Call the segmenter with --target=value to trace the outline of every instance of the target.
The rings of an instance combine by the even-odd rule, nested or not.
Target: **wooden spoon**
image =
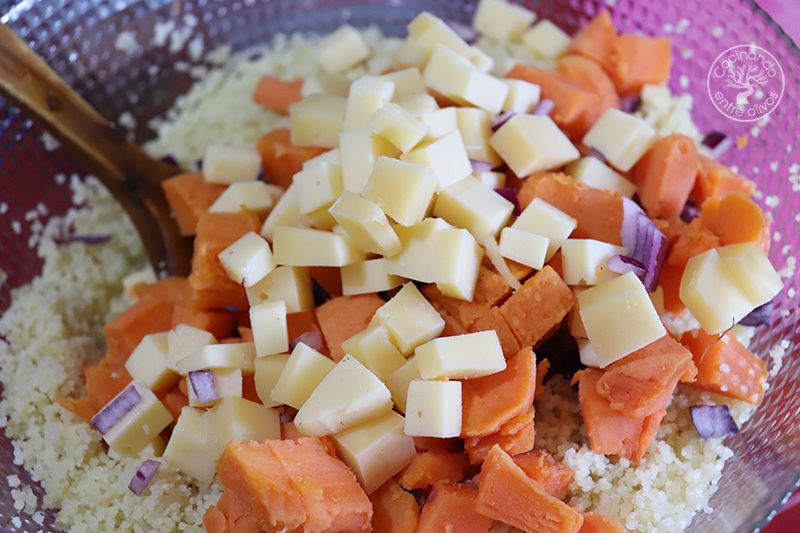
[[[181,236],[160,185],[163,180],[180,172],[177,168],[153,159],[107,121],[74,91],[5,24],[0,24],[0,93],[25,111],[62,143],[67,152],[81,162],[100,179],[130,216],[143,242],[150,261],[157,273],[165,271],[171,274],[188,275],[191,259],[191,245],[188,239]]]

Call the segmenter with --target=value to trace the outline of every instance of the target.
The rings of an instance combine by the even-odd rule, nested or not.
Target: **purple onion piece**
[[[312,291],[316,307],[318,307],[324,303],[331,299],[331,295],[315,278],[311,278],[312,287]]]
[[[218,400],[219,396],[214,377],[213,371],[209,370],[190,371],[188,374],[189,381],[196,397],[199,402],[204,404]]]
[[[718,159],[728,150],[734,145],[734,141],[733,137],[719,132],[712,132],[703,139],[703,144],[709,148],[709,156],[713,159]]]
[[[647,267],[647,251],[652,240],[651,221],[647,215],[643,213],[639,213],[637,216],[637,226],[636,239],[632,252],[629,248],[629,255],[640,262]]]
[[[291,352],[300,342],[318,351],[322,351],[324,348],[324,340],[320,332],[316,330],[310,330],[312,331],[307,331],[298,336],[289,343],[289,348]]]
[[[703,439],[731,436],[738,433],[739,429],[730,413],[729,408],[724,405],[695,405],[689,407],[692,420],[698,432]]]
[[[641,107],[642,101],[640,96],[632,96],[620,99],[620,104],[621,110],[627,113],[633,113]]]
[[[478,40],[479,34],[472,26],[452,19],[445,20],[445,22],[459,37],[469,44],[474,44]]]
[[[517,113],[513,110],[508,110],[495,117],[490,123],[490,127],[493,132],[497,131],[501,127],[511,118]]]
[[[513,188],[499,188],[494,191],[510,202],[514,205],[513,215],[518,217],[521,213],[521,207],[519,203],[518,196],[518,190]]]
[[[91,420],[91,425],[94,427],[103,435],[122,417],[137,405],[143,399],[132,383],[131,383],[96,414]]]
[[[148,488],[160,467],[161,463],[154,460],[145,460],[134,475],[129,483],[128,487],[132,492],[138,496],[142,496],[145,490]]]
[[[491,172],[493,167],[491,162],[479,160],[470,159],[470,164],[471,162],[473,172]]]
[[[695,203],[689,200],[684,206],[679,216],[682,221],[688,224],[692,220],[698,216],[700,211],[699,206]]]
[[[628,250],[628,255],[642,265],[646,271],[642,279],[645,288],[650,292],[656,289],[664,261],[666,257],[669,242],[665,235],[657,228],[653,222],[635,202],[627,198],[623,198],[623,220],[621,233],[622,243]]]
[[[549,115],[553,110],[555,106],[554,100],[546,99],[542,99],[534,110],[532,114],[540,116]]]
[[[607,161],[604,155],[597,149],[593,147],[591,147],[588,152],[587,156],[596,158],[605,164]]]
[[[657,288],[660,275],[667,253],[669,245],[669,241],[665,235],[653,225],[653,229],[648,249],[648,260],[645,264],[646,272],[643,282],[645,287],[648,292],[654,292]]]
[[[741,319],[739,323],[745,326],[754,326],[752,327],[769,324],[772,315],[773,307],[773,301],[771,300],[756,308],[743,318]]]
[[[640,279],[644,277],[646,270],[640,262],[630,257],[619,254],[609,258],[607,262],[608,268],[612,271],[620,274],[624,274],[628,272],[633,272]]]
[[[169,154],[160,158],[160,161],[164,163],[172,166],[177,168],[181,168],[176,158]]]
[[[71,235],[66,238],[66,241],[69,243],[80,242],[89,245],[97,245],[106,243],[112,240],[112,235],[102,234],[94,234],[92,235]]]
[[[411,490],[412,495],[414,495],[416,501],[420,509],[422,509],[426,503],[427,503],[435,497],[437,492],[436,488],[433,485],[429,484],[424,488],[414,489]]]
[[[629,198],[623,196],[623,218],[621,234],[622,245],[628,249],[629,255],[632,255],[636,244],[638,223],[638,215],[643,212],[642,208],[635,202]]]

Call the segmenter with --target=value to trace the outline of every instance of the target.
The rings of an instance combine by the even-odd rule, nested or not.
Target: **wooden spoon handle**
[[[190,254],[188,241],[180,236],[176,223],[172,218],[160,184],[162,180],[179,172],[175,168],[153,159],[110,124],[76,93],[5,24],[0,24],[0,93],[26,111],[63,144],[66,150],[84,164],[101,180],[128,213],[142,238],[150,260],[156,269],[184,275],[189,272]]]

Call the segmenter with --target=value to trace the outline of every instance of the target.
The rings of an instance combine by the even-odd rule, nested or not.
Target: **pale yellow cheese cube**
[[[191,371],[187,377],[188,400],[191,407],[208,407],[218,404],[223,398],[234,397],[242,398],[243,383],[242,372],[240,368],[230,369],[219,368],[221,369]],[[213,382],[217,397],[216,399],[207,401],[201,400],[202,396],[202,387],[199,392],[194,385],[196,381],[202,384],[208,384],[209,377],[213,377]],[[198,399],[198,391],[201,395]]]
[[[478,180],[490,189],[494,189],[505,188],[507,178],[506,173],[490,171],[492,172],[474,171],[471,176]]]
[[[301,95],[304,97],[314,94],[319,94],[323,93],[347,98],[352,81],[343,74],[330,74],[325,72],[321,72],[313,76],[306,77],[301,88]]]
[[[178,324],[173,331],[168,332],[167,340],[168,346],[167,367],[172,371],[177,372],[177,361],[190,354],[204,347],[218,342],[214,335],[206,331],[184,324]]]
[[[600,367],[600,363],[590,341],[586,338],[578,338],[576,340],[579,351],[579,357],[582,364],[588,367],[598,368]]]
[[[427,166],[385,157],[379,157],[375,164],[371,175],[362,193],[363,197],[375,203],[389,216],[401,225],[410,225],[420,221],[424,218],[437,187],[437,179]]]
[[[580,153],[549,116],[524,115],[516,115],[511,118],[493,134],[489,141],[491,145],[514,172],[518,176],[525,177],[534,172],[557,168],[580,157]]]
[[[381,208],[373,202],[350,191],[344,191],[329,210],[331,214],[349,237],[364,251],[390,256],[400,251],[401,247],[400,241]]]
[[[356,80],[350,86],[344,118],[343,129],[347,130],[365,127],[376,111],[392,100],[395,92],[395,83],[389,79],[366,75]]]
[[[424,79],[419,69],[415,67],[410,67],[405,69],[395,71],[379,76],[379,79],[386,80],[395,83],[393,101],[398,102],[407,97],[423,94],[428,97]]]
[[[346,107],[346,98],[325,94],[313,94],[290,106],[290,122],[291,142],[296,146],[309,146],[327,148],[336,148],[338,144],[338,137],[343,128],[344,114]]]
[[[571,41],[571,37],[557,26],[547,19],[543,19],[523,33],[521,39],[539,58],[546,59],[557,59],[565,53]]]
[[[545,261],[549,261],[577,226],[577,222],[574,218],[539,198],[534,198],[510,227],[546,237],[549,239],[548,249]]]
[[[437,256],[439,262],[436,269],[437,287],[443,295],[467,301],[472,301],[474,293],[480,265],[483,255],[483,250],[476,240],[468,231],[461,229],[447,229],[440,232],[438,242],[440,247]]]
[[[273,355],[255,359],[255,372],[253,378],[257,394],[262,404],[268,407],[273,407],[281,404],[271,399],[271,394],[291,354],[275,354]]]
[[[736,281],[740,290],[750,304],[754,308],[766,303],[776,296],[783,289],[783,282],[761,246],[758,242],[745,242],[720,247],[716,249],[719,255]]]
[[[217,459],[221,456],[228,443],[233,439],[260,441],[281,438],[279,414],[277,410],[243,398],[228,397],[203,414],[203,418],[207,444],[211,454]]]
[[[273,252],[275,260],[279,265],[302,266],[342,266],[364,260],[366,255],[357,245],[355,241],[347,236],[337,234],[327,231],[313,229],[286,227],[276,227],[273,234]]]
[[[344,295],[366,294],[378,292],[387,291],[400,286],[408,280],[400,276],[386,273],[385,258],[375,258],[341,267],[341,271],[342,291]]]
[[[456,107],[446,107],[429,111],[419,116],[419,120],[427,126],[427,132],[424,141],[430,142],[440,138],[457,130],[458,126],[456,111]]]
[[[209,208],[209,212],[238,212],[245,210],[253,213],[262,218],[266,217],[283,193],[283,189],[277,186],[259,181],[245,181],[231,184],[226,189]]]
[[[561,244],[562,260],[562,279],[569,285],[595,285],[620,275],[608,268],[607,263],[610,258],[616,255],[628,255],[627,248],[592,239],[567,239]]]
[[[580,307],[579,302],[567,313],[566,320],[567,328],[571,335],[577,339],[582,338],[587,339],[588,337],[580,315]],[[587,286],[575,286],[571,288],[576,297],[581,293],[591,288]]]
[[[314,306],[313,292],[309,273],[307,267],[278,266],[264,278],[255,284],[246,288],[249,304],[253,306],[267,302],[284,301],[288,313],[294,313],[313,310]]]
[[[258,174],[261,169],[261,159],[255,145],[238,146],[209,145],[206,149],[202,164],[202,170],[205,180],[211,183],[226,184],[254,181],[258,179]]]
[[[420,43],[410,38],[402,39],[399,47],[395,53],[394,58],[399,66],[406,68],[423,68],[427,59],[428,55]]]
[[[427,166],[433,173],[438,183],[438,189],[443,189],[464,178],[472,173],[472,167],[459,131],[454,131],[436,140],[421,144],[414,149],[399,158],[403,161]]]
[[[366,493],[370,494],[405,467],[417,453],[413,438],[404,434],[404,418],[400,414],[390,411],[380,417],[332,435],[339,455],[356,475],[359,482]]]
[[[341,165],[341,154],[339,148],[334,148],[336,149],[329,150],[311,159],[307,160],[302,163],[302,168],[303,170],[318,166],[325,164],[339,166]]]
[[[353,356],[377,376],[381,381],[385,381],[390,375],[406,363],[406,359],[394,345],[390,339],[388,331],[383,325],[374,325],[344,341],[341,345],[344,352]]]
[[[513,211],[513,204],[473,177],[469,176],[442,190],[438,195],[434,205],[433,215],[442,218],[455,226],[466,229],[479,241],[491,236],[496,237],[500,230],[508,221]]]
[[[412,356],[407,359],[405,364],[388,377],[385,382],[390,391],[397,410],[401,413],[405,413],[409,383],[414,380],[422,380],[415,356]]]
[[[258,234],[250,231],[219,253],[217,257],[229,278],[245,287],[249,287],[260,281],[275,268],[275,262],[268,242]]]
[[[412,94],[395,100],[397,104],[404,108],[414,116],[420,118],[424,115],[440,109],[434,97],[426,93],[421,93],[419,94]],[[430,124],[429,129],[427,137],[431,135]]]
[[[632,271],[599,284],[577,295],[580,308],[580,313],[588,338],[592,345],[602,368],[643,347],[663,337],[666,331],[641,281]]]
[[[287,352],[289,348],[289,343],[287,325],[287,308],[284,301],[267,301],[250,307],[249,313],[254,340],[255,350],[258,357]]]
[[[501,233],[499,244],[500,252],[503,257],[528,266],[537,270],[542,269],[545,263],[549,242],[547,237],[510,227],[504,227]]]
[[[110,447],[122,456],[136,456],[150,443],[159,436],[160,432],[172,422],[172,415],[147,386],[138,379],[134,379],[131,383],[116,396],[92,419],[94,425],[97,418],[102,416],[107,409],[115,413],[122,407],[126,406],[130,408],[116,420],[111,427],[106,430],[103,437]]]
[[[493,329],[474,333],[436,338],[416,348],[415,355],[421,377],[426,380],[476,378],[496,373],[506,368],[506,362],[497,334]]]
[[[302,407],[317,386],[333,369],[335,362],[302,342],[298,342],[288,359],[269,396],[272,401],[278,404],[285,404],[298,409]]]
[[[370,371],[351,355],[345,355],[343,359],[326,375],[299,410],[294,420],[295,425],[300,432],[308,436],[322,436],[339,432],[391,411],[392,405],[391,394],[384,384]]]
[[[344,190],[358,193],[362,192],[373,170],[375,163],[380,156],[394,157],[399,156],[399,150],[384,138],[371,132],[369,128],[365,127],[341,132],[339,140],[341,156],[342,185]]]
[[[173,386],[180,378],[176,371],[169,368],[168,363],[169,346],[168,342],[169,332],[162,332],[144,336],[140,342],[125,362],[125,367],[132,378],[140,380],[148,387],[153,390],[158,390]]]
[[[594,148],[601,152],[608,162],[619,170],[626,172],[651,148],[658,136],[657,132],[643,119],[614,108],[610,108],[599,118],[583,138],[583,143],[590,148]]]
[[[458,128],[467,152],[469,159],[477,161],[485,161],[491,163],[492,167],[500,166],[502,162],[499,156],[489,143],[492,131],[490,126],[492,115],[482,109],[467,107],[458,107],[456,111]]]
[[[716,249],[712,249],[693,257],[688,261],[680,282],[679,297],[707,333],[712,335],[720,333],[731,327],[748,314],[756,307],[749,302],[738,281],[737,275],[720,256]]]
[[[494,65],[494,61],[490,56],[479,49],[466,43],[447,23],[431,14],[426,12],[422,12],[410,22],[407,28],[409,33],[408,42],[412,43],[403,55],[409,65],[424,67],[437,45],[442,45],[452,50],[466,59],[482,72],[490,72]]]
[[[151,265],[148,266],[138,271],[131,273],[123,278],[122,283],[125,295],[129,300],[134,301],[138,299],[138,297],[134,292],[134,287],[141,283],[151,284],[156,282],[157,280],[155,272]]]
[[[632,197],[636,190],[636,185],[619,174],[595,157],[583,157],[569,164],[565,169],[565,173],[569,175],[579,182],[591,187],[617,192],[627,197]]]
[[[475,106],[495,114],[501,111],[508,93],[508,86],[497,78],[478,69],[465,58],[446,46],[437,44],[434,48],[429,60],[423,72],[426,84],[430,88],[460,104]]]
[[[439,314],[412,283],[407,283],[398,293],[376,311],[371,320],[371,324],[381,324],[385,326],[393,342],[404,355],[412,354],[416,347],[440,335],[444,328],[445,322]]]
[[[511,4],[504,0],[481,0],[477,5],[472,24],[477,31],[487,36],[504,41],[518,41],[525,30],[532,24],[536,17],[535,13],[516,4]]]
[[[183,407],[164,454],[166,464],[173,466],[185,474],[205,484],[210,484],[214,479],[216,464],[216,459],[209,446],[206,437],[205,425],[202,410],[190,407]]]
[[[349,25],[344,25],[320,41],[317,45],[317,60],[323,71],[332,74],[345,71],[366,60],[370,55],[370,48],[359,31]]]
[[[508,86],[509,90],[502,109],[504,111],[513,111],[520,114],[530,113],[535,109],[541,98],[541,90],[540,86],[523,80],[511,79],[507,79],[503,78],[502,81]]]
[[[189,372],[197,370],[226,368],[231,369],[238,368],[242,370],[243,374],[250,375],[254,373],[254,361],[256,357],[256,349],[254,343],[244,342],[229,344],[213,344],[205,346],[194,352],[178,360],[176,365],[178,372],[185,377]]]
[[[277,202],[265,220],[259,234],[272,243],[274,230],[277,226],[294,226],[299,224],[303,219],[303,215],[300,213],[294,184],[291,184],[280,199]]]
[[[341,166],[332,164],[322,163],[304,169],[293,176],[293,183],[295,187],[297,198],[298,209],[301,214],[308,214],[319,209],[328,209],[343,190],[343,179]]]
[[[461,381],[437,381],[415,380],[409,383],[404,431],[406,435],[425,437],[437,437],[446,438],[459,436],[461,432],[462,408]]]
[[[412,114],[396,103],[388,102],[375,112],[368,124],[370,131],[386,139],[403,153],[406,153],[417,145],[425,136],[427,132],[427,127],[425,123],[415,118]]]

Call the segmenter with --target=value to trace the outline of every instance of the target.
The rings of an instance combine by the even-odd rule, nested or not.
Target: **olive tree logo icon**
[[[757,87],[762,87],[767,84],[768,78],[766,72],[757,66],[758,65],[742,65],[735,68],[733,72],[729,72],[725,82],[727,87],[739,89],[744,89],[736,95],[736,105],[746,105],[750,103],[749,98],[755,91]]]

